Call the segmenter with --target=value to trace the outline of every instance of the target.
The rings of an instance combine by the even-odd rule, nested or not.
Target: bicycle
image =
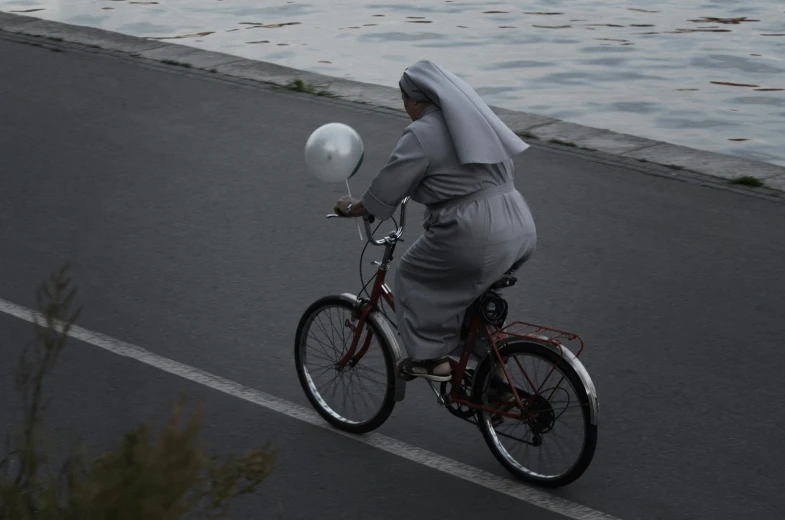
[[[578,358],[583,349],[583,340],[576,334],[518,321],[506,325],[507,303],[498,292],[516,284],[514,266],[469,307],[461,332],[464,344],[459,361],[449,358],[453,369],[452,380],[441,383],[438,390],[430,380],[426,380],[436,396],[437,402],[455,416],[477,425],[494,457],[517,479],[544,487],[561,487],[573,482],[583,474],[590,464],[596,448],[599,405],[596,391],[588,373]],[[361,254],[360,275],[362,284],[362,259],[369,244],[385,247],[381,260],[372,262],[378,269],[357,295],[347,293],[330,295],[317,300],[306,309],[299,322],[295,339],[295,362],[300,383],[310,403],[323,418],[334,427],[355,434],[368,433],[380,427],[390,416],[396,403],[404,400],[407,383],[414,379],[398,371],[399,363],[408,356],[396,339],[395,322],[387,315],[384,305],[395,311],[394,296],[384,281],[396,246],[404,232],[407,196],[400,205],[400,225],[392,218],[397,229],[376,240],[371,227],[374,217],[364,217],[367,242]],[[501,437],[516,440],[524,446],[537,448],[540,458],[547,447],[544,439],[557,438],[556,420],[564,416],[572,400],[559,385],[566,380],[573,389],[584,430],[577,455],[564,470],[554,473],[536,471],[518,462],[502,443]],[[368,417],[353,419],[335,410],[337,404],[328,404],[328,396],[316,388],[315,377],[334,372],[332,396],[338,387],[335,379],[362,384],[366,381],[381,382],[382,389],[380,403]],[[530,375],[516,358],[520,355],[543,361],[551,367],[542,383],[535,385]],[[331,340],[340,339],[341,348],[332,355],[326,350],[327,344],[317,340],[317,352],[308,354],[305,347],[312,331],[319,329]],[[515,426],[525,425],[527,440],[496,431],[506,421],[512,421]],[[523,375],[523,384],[515,383],[508,368],[512,357]],[[342,320],[325,328],[320,316],[325,311],[331,318],[334,313],[344,315]],[[370,356],[379,354],[383,369],[370,369]],[[555,387],[544,386],[554,372],[559,372],[561,377]],[[365,403],[372,395],[364,386],[360,397]],[[480,351],[479,360],[473,368],[469,368],[469,360]],[[578,352],[574,354],[564,344],[580,344]],[[327,363],[309,369],[309,359]],[[552,401],[554,395],[565,397],[566,401]],[[375,280],[369,295],[366,287]],[[375,338],[379,348],[370,348]],[[326,218],[334,218],[340,215],[330,214]]]

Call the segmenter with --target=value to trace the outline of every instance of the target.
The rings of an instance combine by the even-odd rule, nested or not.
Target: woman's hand
[[[368,213],[363,206],[361,200],[347,195],[340,197],[333,210],[338,214],[345,217],[359,217],[364,216]]]
[[[335,213],[342,216],[347,217],[353,216],[349,212],[349,205],[356,203],[356,199],[348,195],[344,195],[336,203],[334,209]],[[354,210],[353,206],[351,209]]]

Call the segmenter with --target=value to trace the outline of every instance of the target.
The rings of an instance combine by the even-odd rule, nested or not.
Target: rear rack
[[[577,358],[583,350],[584,343],[581,337],[576,334],[547,327],[528,323],[520,321],[516,321],[509,324],[502,328],[496,330],[494,334],[497,340],[507,337],[515,337],[523,339],[533,339],[545,342],[557,347],[562,347],[572,352]]]
[[[576,334],[547,327],[523,322],[517,321],[507,325],[492,334],[497,341],[513,337],[523,339],[529,339],[553,345],[559,353],[560,358],[564,360],[566,351],[571,353],[577,358],[583,350],[584,344],[582,339]],[[557,367],[554,364],[544,380],[534,392],[539,395]],[[546,399],[550,400],[565,378],[563,373],[555,386],[551,388],[550,392]],[[523,367],[518,364],[533,389],[534,386]],[[571,350],[577,347],[577,353]]]

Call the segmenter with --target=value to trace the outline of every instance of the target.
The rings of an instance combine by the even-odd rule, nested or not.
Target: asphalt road
[[[366,142],[366,162],[352,189],[359,194],[386,159],[406,121],[305,95],[247,87],[70,48],[57,53],[0,37],[0,298],[35,308],[34,287],[68,259],[85,308],[80,325],[296,403],[307,405],[294,373],[292,349],[295,326],[303,310],[320,295],[359,289],[358,258],[362,246],[353,223],[323,219],[342,190],[307,178],[301,151],[309,133],[324,122],[341,121],[356,127]],[[540,239],[535,257],[519,272],[520,284],[506,294],[520,318],[580,333],[588,345],[582,357],[601,398],[600,441],[593,464],[578,482],[553,494],[624,519],[781,519],[785,501],[784,397],[782,339],[785,323],[785,205],[643,174],[567,152],[534,146],[516,161],[518,186],[532,207]],[[64,435],[78,432],[98,447],[112,441],[139,418],[159,417],[182,389],[208,402],[207,438],[217,449],[238,452],[270,439],[283,450],[279,469],[261,494],[238,502],[237,518],[261,518],[270,507],[282,507],[284,518],[474,518],[487,513],[499,518],[556,519],[556,515],[405,460],[75,341],[62,359],[50,388],[56,399],[48,422]],[[505,477],[475,429],[440,410],[425,385],[412,385],[381,433]],[[0,382],[7,404],[0,413],[6,425],[16,409],[10,374],[19,347],[31,338],[29,325],[5,315],[0,316],[5,366]],[[418,235],[419,207],[409,214],[408,240]]]

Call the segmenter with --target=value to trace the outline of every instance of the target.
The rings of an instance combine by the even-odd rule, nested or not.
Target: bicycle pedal
[[[397,373],[399,378],[406,382],[414,380],[416,377],[409,374],[408,374],[402,370],[400,366],[398,366],[397,369]]]
[[[405,373],[405,372],[399,370],[398,374],[399,378],[406,382],[407,382],[411,381],[415,379],[415,377]]]

